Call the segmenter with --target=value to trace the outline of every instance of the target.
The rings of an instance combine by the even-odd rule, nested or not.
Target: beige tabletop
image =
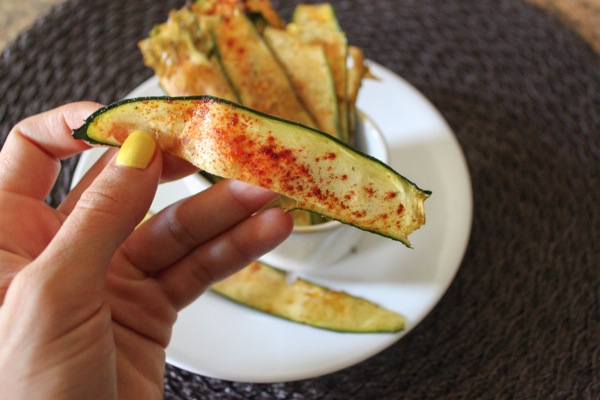
[[[0,51],[17,38],[19,32],[26,29],[32,25],[37,18],[48,13],[53,6],[65,0],[0,0]]]
[[[571,26],[600,53],[600,0],[527,0],[559,16],[562,21]],[[16,38],[19,32],[26,29],[34,23],[37,18],[47,13],[55,5],[65,0],[0,0],[0,50],[2,50]]]

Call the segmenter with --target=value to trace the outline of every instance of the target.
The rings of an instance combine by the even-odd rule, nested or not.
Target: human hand
[[[70,137],[71,130],[99,106],[93,103],[75,103],[24,120],[11,131],[0,154],[0,359],[0,385],[3,395],[10,399],[31,398],[89,399],[131,398],[142,399],[162,398],[165,352],[178,311],[196,298],[213,282],[233,273],[281,242],[291,232],[291,217],[277,209],[254,213],[274,198],[272,192],[235,181],[224,181],[201,193],[172,205],[135,229],[148,210],[161,177],[173,178],[190,172],[190,168],[154,149],[154,141],[142,134],[138,140],[129,141],[121,148],[119,162],[115,161],[116,149],[108,151],[55,210],[43,202],[58,177],[60,160],[84,151],[89,146]],[[138,164],[132,167],[132,151],[125,147],[133,148]]]

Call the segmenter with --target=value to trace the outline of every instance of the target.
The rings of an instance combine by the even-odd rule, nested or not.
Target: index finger
[[[70,157],[83,151],[90,147],[86,143],[73,139],[71,135],[72,130],[83,124],[83,120],[102,105],[92,102],[78,102],[62,106],[28,118],[18,123],[10,132],[0,154],[0,189],[42,200],[46,198],[53,186],[60,170],[60,160]]]

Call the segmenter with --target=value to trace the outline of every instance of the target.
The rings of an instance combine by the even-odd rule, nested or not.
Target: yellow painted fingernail
[[[119,150],[116,161],[120,165],[132,168],[141,169],[145,169],[152,159],[156,148],[156,143],[151,135],[143,131],[133,131],[126,139]]]

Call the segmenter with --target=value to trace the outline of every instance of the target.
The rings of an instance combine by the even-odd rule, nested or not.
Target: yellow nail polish
[[[142,131],[133,131],[126,139],[119,150],[116,161],[120,165],[132,168],[141,169],[145,169],[152,159],[156,148],[156,144],[152,136],[146,132]]]

